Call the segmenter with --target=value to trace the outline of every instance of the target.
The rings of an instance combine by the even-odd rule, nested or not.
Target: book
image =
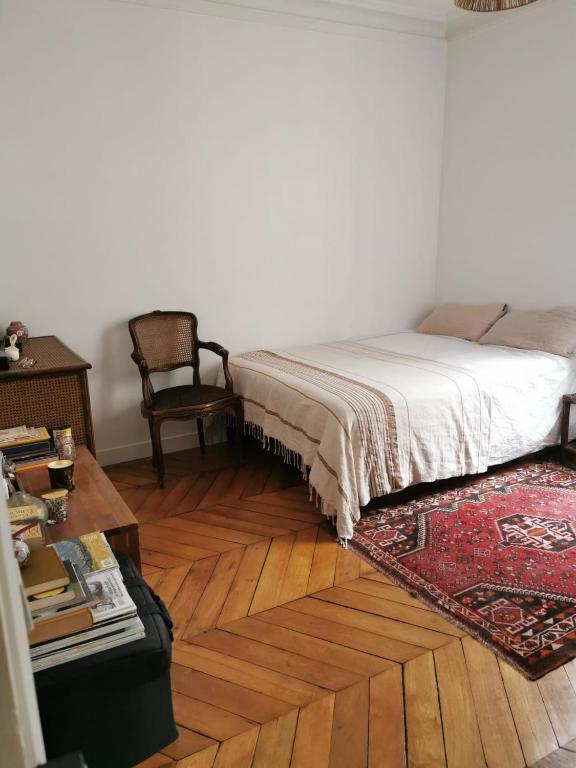
[[[141,621],[137,616],[133,625],[119,630],[112,634],[68,648],[63,649],[54,653],[39,657],[32,660],[32,666],[33,672],[52,667],[122,645],[145,637],[145,631]]]
[[[94,604],[91,592],[81,572],[73,564],[68,561],[63,561],[70,577],[70,583],[60,594],[39,599],[35,596],[28,598],[29,605],[33,616],[37,621],[49,616],[68,611],[79,606],[90,607]]]
[[[57,542],[53,545],[60,557],[73,563],[85,574],[110,568],[118,568],[118,563],[103,533],[99,532],[92,532],[78,537]]]
[[[19,459],[24,459],[36,457],[54,451],[51,441],[47,440],[10,447],[3,446],[3,452],[4,456],[16,461]]]
[[[46,466],[53,461],[58,460],[58,455],[54,450],[49,452],[35,457],[27,458],[21,458],[13,459],[17,471],[20,472],[37,468],[41,468]]]
[[[65,605],[73,600],[74,596],[74,591],[68,586],[46,591],[33,596],[28,597],[29,607],[33,614],[46,609],[53,609],[59,606]]]
[[[31,647],[29,656],[33,659],[73,647],[73,646],[100,638],[112,632],[116,632],[121,630],[138,628],[138,617],[129,617],[121,621],[115,621],[111,629],[109,624],[92,625],[91,627],[79,630],[75,635],[68,635],[55,640]]]
[[[48,546],[43,548],[31,551],[29,564],[21,571],[26,596],[30,596],[67,586],[70,582],[70,577],[57,552],[53,547]]]
[[[5,443],[13,442],[15,440],[28,437],[28,428],[24,426],[17,427],[7,428],[0,430],[0,446]]]
[[[31,428],[24,426],[0,430],[0,447],[4,452],[8,449],[35,443],[50,441],[50,435],[45,427]]]
[[[42,621],[35,623],[33,629],[29,632],[28,639],[31,646],[46,642],[87,629],[93,625],[93,618],[91,610],[85,606],[63,614],[58,614],[47,618]]]

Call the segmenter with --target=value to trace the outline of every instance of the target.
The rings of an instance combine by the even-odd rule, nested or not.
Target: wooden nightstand
[[[10,370],[0,372],[0,429],[23,425],[49,427],[63,425],[71,425],[76,445],[86,445],[95,456],[95,450],[87,372],[92,366],[73,352],[55,336],[31,337],[24,344],[23,354],[37,362],[32,368],[22,368],[16,363],[10,363]]]
[[[572,405],[576,405],[576,394],[563,395],[562,404],[561,443],[561,462],[568,466],[576,470],[576,441],[570,442],[569,437],[570,415],[570,410]]]

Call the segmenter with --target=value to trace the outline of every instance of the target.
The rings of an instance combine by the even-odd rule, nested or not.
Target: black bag
[[[120,565],[126,587],[135,603],[146,632],[143,639],[36,673],[35,680],[47,757],[52,758],[76,751],[83,753],[88,768],[130,768],[160,750],[178,737],[173,715],[170,681],[172,622],[165,606],[146,584],[131,561],[121,560]]]

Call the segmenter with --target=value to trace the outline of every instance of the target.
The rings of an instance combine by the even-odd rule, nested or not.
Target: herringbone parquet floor
[[[149,459],[108,468],[108,474],[139,520],[144,575],[168,605],[176,626],[171,686],[180,738],[140,768],[399,768],[406,765],[415,768],[519,768],[537,763],[542,768],[576,765],[576,661],[531,684],[492,653],[337,544],[329,527],[308,499],[307,489],[294,471],[248,442],[237,447],[211,446],[204,458],[196,450],[169,455],[166,488],[157,489]]]

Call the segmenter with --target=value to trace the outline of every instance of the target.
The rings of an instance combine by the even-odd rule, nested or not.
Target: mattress
[[[272,439],[286,457],[301,466],[325,514],[334,517],[340,539],[350,539],[361,508],[373,498],[389,494],[415,484],[485,471],[489,467],[533,452],[559,442],[561,395],[576,391],[576,360],[546,353],[483,345],[454,338],[406,332],[364,339],[253,352],[230,358],[235,390],[244,398],[246,424],[263,442]]]

